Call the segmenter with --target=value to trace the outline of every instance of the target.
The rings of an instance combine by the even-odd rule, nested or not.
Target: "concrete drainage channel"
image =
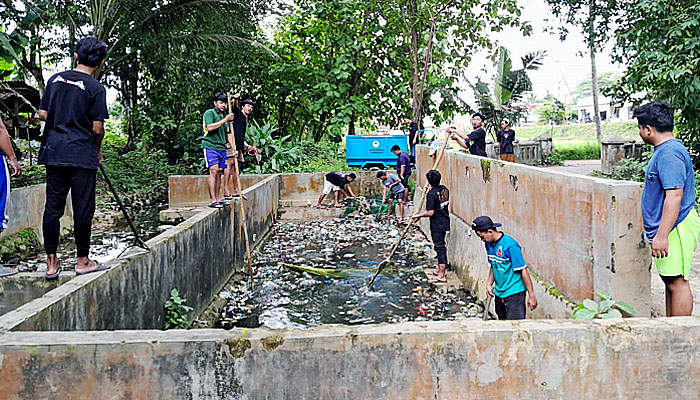
[[[78,277],[0,317],[0,398],[247,398],[343,399],[376,398],[398,399],[431,398],[657,398],[664,396],[693,399],[700,390],[700,383],[688,378],[700,368],[700,322],[693,318],[655,319],[640,318],[602,321],[534,320],[515,322],[469,319],[454,321],[424,321],[361,325],[324,325],[306,329],[203,329],[162,331],[163,305],[171,289],[176,287],[198,314],[225,285],[232,274],[245,272],[237,206],[218,210],[203,209],[175,227],[150,240],[151,254],[134,250],[105,273]],[[580,302],[596,289],[610,291],[616,299],[629,302],[643,315],[648,315],[649,287],[649,250],[639,246],[638,184],[614,183],[511,164],[490,163],[488,175],[479,172],[486,167],[480,158],[449,152],[440,168],[452,193],[453,223],[450,260],[465,287],[483,297],[485,277],[483,246],[466,228],[473,215],[487,214],[504,223],[505,230],[522,240],[530,267],[537,276],[541,309],[531,317],[568,317],[571,304]],[[246,178],[248,229],[259,244],[271,226],[280,205],[306,205],[322,188],[323,174],[285,174]],[[170,205],[173,213],[193,212],[204,191],[205,177],[171,177]],[[365,194],[377,187],[373,173],[361,174],[356,191]],[[422,185],[428,149],[420,145],[417,177]],[[538,235],[550,251],[537,247]]]

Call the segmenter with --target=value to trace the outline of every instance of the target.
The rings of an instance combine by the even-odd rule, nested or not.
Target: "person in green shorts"
[[[700,219],[695,211],[696,199],[694,174],[692,162],[688,152],[681,141],[673,136],[674,114],[670,104],[666,102],[651,102],[635,108],[634,115],[638,122],[639,134],[643,141],[654,146],[654,152],[646,169],[645,182],[641,200],[641,206],[646,240],[650,242],[652,254],[658,271],[665,285],[667,316],[690,316],[693,308],[693,297],[688,280],[693,257],[700,234]]]
[[[203,150],[205,160],[209,173],[208,183],[209,199],[209,207],[216,208],[223,208],[224,202],[219,200],[219,194],[221,183],[221,172],[227,168],[227,143],[233,144],[233,136],[230,132],[229,122],[233,121],[234,117],[232,113],[226,113],[228,106],[227,102],[228,100],[226,94],[220,93],[214,96],[214,108],[207,110],[203,116],[203,136],[201,140],[201,146]]]

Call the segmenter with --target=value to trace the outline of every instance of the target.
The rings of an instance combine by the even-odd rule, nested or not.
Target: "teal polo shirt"
[[[525,291],[526,290],[520,270],[527,268],[520,245],[515,239],[508,235],[504,234],[495,244],[485,243],[485,247],[492,270],[495,283],[495,295],[502,298]]]

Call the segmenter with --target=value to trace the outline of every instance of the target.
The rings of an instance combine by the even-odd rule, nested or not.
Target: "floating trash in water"
[[[367,291],[366,286],[368,280],[394,244],[401,228],[395,218],[387,218],[380,224],[374,222],[374,217],[302,222],[280,222],[276,224],[276,235],[272,237],[255,253],[255,286],[239,279],[231,281],[219,295],[219,307],[213,310],[217,320],[201,326],[216,326],[225,328],[263,326],[275,329],[289,327],[308,327],[334,323],[351,324],[460,319],[478,315],[478,307],[464,289],[440,289],[428,284],[422,269],[435,267],[436,261],[425,253],[433,248],[418,228],[411,229],[397,252],[392,265],[384,269],[373,285],[373,291]]]

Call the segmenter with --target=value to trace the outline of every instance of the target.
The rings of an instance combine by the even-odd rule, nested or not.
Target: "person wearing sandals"
[[[491,267],[487,281],[487,292],[489,296],[495,296],[495,310],[499,320],[517,320],[526,318],[526,303],[532,311],[538,306],[532,283],[522,252],[520,244],[512,237],[497,230],[501,223],[494,223],[489,216],[480,216],[473,221],[472,228],[485,244],[488,260]]]
[[[447,259],[446,234],[450,229],[450,218],[448,209],[450,198],[450,194],[448,188],[441,184],[441,174],[436,170],[431,170],[426,173],[426,178],[432,189],[426,194],[426,211],[413,217],[416,222],[423,217],[429,217],[431,238],[437,255],[438,265],[438,270],[435,278],[430,280],[431,283],[442,283],[447,282],[446,275]]]
[[[254,109],[254,102],[250,99],[244,99],[239,106],[240,92],[233,95],[232,113],[233,115],[233,137],[229,139],[227,147],[228,167],[225,171],[224,176],[224,188],[225,200],[229,201],[236,197],[243,195],[238,192],[238,177],[235,172],[234,167],[234,160],[238,158],[239,167],[239,171],[242,170],[242,165],[244,161],[244,153],[255,147],[247,144],[245,141],[245,137],[247,130],[248,120]],[[234,140],[235,142],[236,152],[233,151]],[[229,183],[232,183],[232,189],[229,190]]]
[[[64,213],[67,195],[71,193],[77,261],[75,268],[76,274],[80,275],[109,269],[110,265],[89,259],[92,221],[95,209],[95,196],[97,169],[101,161],[101,147],[104,136],[104,122],[109,116],[106,103],[106,89],[91,75],[102,65],[107,53],[107,45],[93,37],[86,37],[77,42],[74,55],[77,61],[75,69],[57,73],[48,80],[38,111],[39,118],[45,122],[38,162],[46,166],[46,201],[42,225],[45,251],[47,255],[46,279],[57,279],[62,269],[56,254],[59,242],[60,220]]]
[[[227,169],[227,143],[232,142],[232,136],[230,132],[229,122],[234,120],[234,115],[231,113],[226,114],[228,106],[228,98],[224,93],[219,93],[214,96],[214,108],[207,110],[203,116],[203,135],[201,143],[207,168],[209,173],[208,181],[209,203],[209,207],[216,208],[220,208],[224,207],[225,203],[220,201],[219,197],[221,182],[221,171]]]
[[[7,228],[8,217],[6,214],[7,201],[10,193],[10,177],[15,177],[21,175],[21,167],[17,160],[7,131],[1,119],[0,120],[0,233]],[[17,269],[0,265],[0,277],[10,276],[17,273]],[[12,171],[10,175],[5,162],[5,157]]]
[[[387,210],[387,216],[391,212],[394,200],[398,200],[399,204],[400,216],[402,220],[404,217],[404,187],[397,176],[394,174],[389,174],[384,171],[378,171],[376,177],[381,180],[383,187],[382,201],[380,205],[380,212],[381,214],[381,209],[386,201],[387,197],[387,192],[390,192],[389,203]]]
[[[318,201],[316,208],[326,208],[322,203],[324,198],[332,191],[334,192],[334,207],[341,207],[339,200],[339,190],[343,193],[346,198],[351,198],[355,196],[350,187],[349,184],[356,179],[356,175],[352,173],[345,175],[338,172],[331,172],[325,175],[324,186],[323,192]]]

